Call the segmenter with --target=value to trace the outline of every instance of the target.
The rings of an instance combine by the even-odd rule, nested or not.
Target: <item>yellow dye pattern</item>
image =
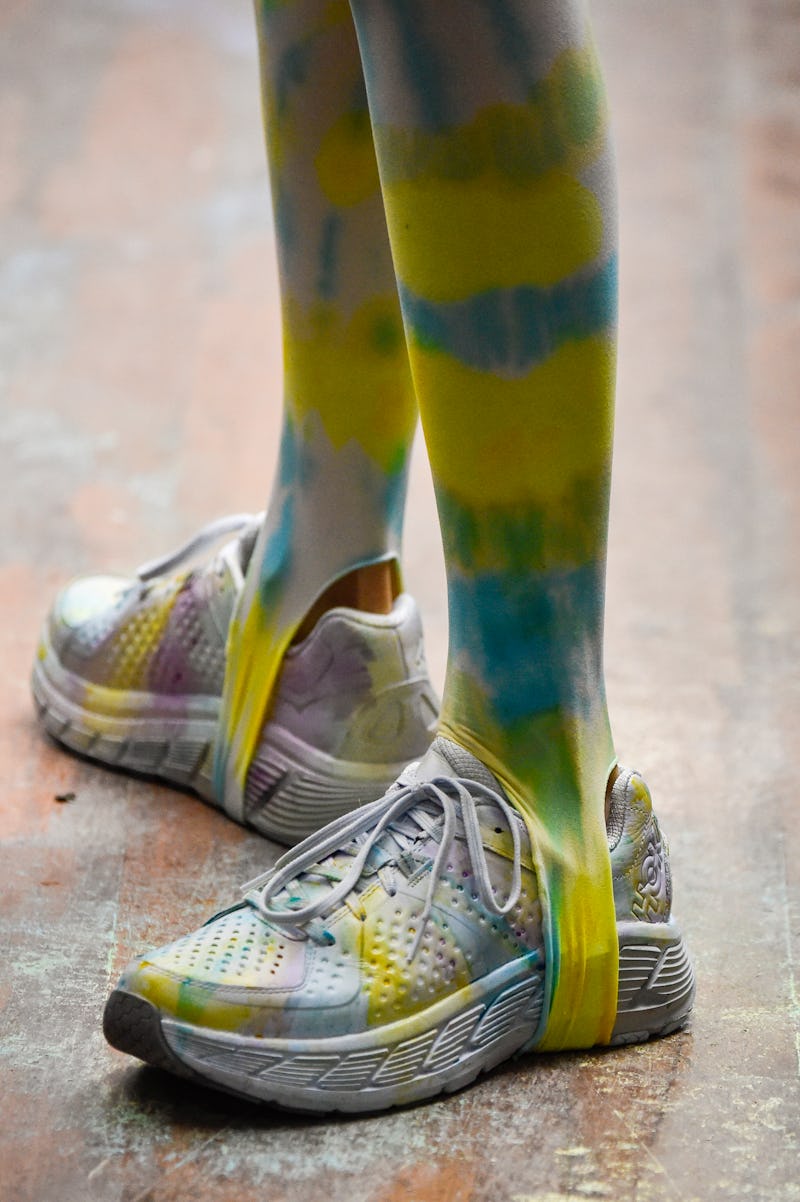
[[[478,496],[482,505],[540,501],[546,505],[559,501],[576,478],[596,475],[609,461],[612,439],[611,399],[615,373],[615,347],[612,339],[595,336],[561,346],[555,353],[523,377],[508,379],[472,368],[447,355],[411,346],[411,361],[422,406],[428,396],[436,399],[436,413],[448,410],[451,419],[426,422],[426,441],[437,479],[456,495],[472,501]],[[481,438],[459,436],[460,428],[469,431],[480,428]]]
[[[465,959],[459,955],[459,961],[448,978],[440,977],[436,985],[436,994],[414,987],[417,968],[408,961],[408,945],[399,939],[393,940],[379,927],[384,925],[381,919],[368,916],[363,928],[363,954],[367,967],[367,1025],[376,1026],[402,1018],[410,1017],[429,1006],[440,997],[465,988],[471,984],[471,974]],[[417,932],[412,925],[406,933],[411,940]]]
[[[388,478],[403,466],[418,415],[396,296],[373,296],[347,317],[333,304],[320,302],[307,312],[286,296],[284,302],[284,354],[286,405],[301,436],[312,418],[321,424],[333,454],[354,441]],[[298,597],[289,618],[277,623],[275,613],[265,613],[255,580],[229,629],[222,745],[228,749],[227,782],[233,794],[244,789],[249,766],[258,742],[282,659],[306,610],[331,579],[319,579],[317,592]],[[279,585],[283,599],[291,596],[299,574],[288,564]],[[342,546],[341,572],[360,565],[350,546]],[[308,554],[309,548],[297,548],[297,555]],[[363,486],[358,480],[352,480],[353,489]],[[372,496],[365,503],[376,504]]]
[[[596,57],[590,47],[568,49],[556,60],[549,75],[532,89],[527,103],[487,105],[467,122],[441,130],[384,125],[375,130],[384,184],[420,178],[462,180],[489,173],[510,181],[523,182],[558,167],[576,176],[597,158],[606,143],[605,103]]]
[[[394,470],[407,449],[416,420],[417,412],[397,296],[373,296],[346,317],[332,304],[320,303],[307,313],[287,299],[284,306],[284,359],[287,401],[299,423],[311,412],[317,413],[333,446],[338,449],[355,438],[367,454],[386,471]]]
[[[589,165],[606,144],[597,80],[582,89],[577,61],[596,71],[590,48],[565,58],[532,90],[532,105],[525,111],[506,105],[483,110],[467,124],[441,133],[380,131],[381,168],[396,267],[405,288],[429,302],[447,304],[499,289],[552,287],[597,262],[605,243],[604,201],[572,173]],[[528,823],[547,922],[548,1015],[541,1048],[584,1047],[609,1041],[615,1020],[618,962],[616,923],[602,803],[607,775],[614,757],[604,700],[590,696],[599,684],[586,675],[586,714],[575,714],[571,702],[505,725],[499,721],[489,683],[475,677],[468,659],[449,664],[441,731],[474,753],[494,772]],[[460,502],[485,514],[487,506],[555,514],[580,481],[603,479],[610,463],[615,362],[614,337],[597,335],[566,342],[521,377],[473,368],[444,351],[411,341],[411,362],[435,482]],[[578,511],[564,516],[564,545],[583,545],[588,559],[602,551],[606,514],[598,491],[595,537],[586,543]],[[503,563],[506,547],[497,547],[497,578],[508,572],[509,588],[519,588],[519,571]]]
[[[187,988],[179,978],[171,976],[144,961],[137,974],[136,985],[137,993],[149,1000],[163,1013],[172,1014],[176,1019],[213,1029],[241,1034],[251,1028],[259,1012],[251,1007],[231,1004],[217,999],[212,989]]]
[[[290,625],[281,632],[268,619],[256,594],[242,620],[234,616],[230,629],[228,646],[237,650],[229,655],[226,673],[226,708],[228,723],[223,735],[224,745],[229,748],[228,779],[236,781],[239,790],[243,793],[250,764],[257,746],[262,726],[268,711],[270,699],[283,657],[292,639],[295,627]]]
[[[105,679],[105,688],[113,690],[145,689],[147,685],[147,674],[153,654],[160,644],[179,593],[178,588],[170,587],[161,600],[161,604],[154,598],[153,604],[148,606],[146,614],[134,613],[131,619],[120,628],[115,643],[121,651]]]
[[[176,977],[167,975],[145,960],[141,964],[136,983],[137,991],[144,997],[151,1001],[164,1013],[176,1015],[178,1010],[179,1002],[180,980]]]
[[[338,208],[349,208],[375,195],[380,187],[369,115],[365,110],[342,114],[324,136],[315,161],[315,167],[320,188],[329,202]]]
[[[328,0],[322,7],[318,29],[323,30],[328,30],[341,25],[349,25],[351,21],[351,13],[349,0]]]
[[[442,303],[460,300],[486,290],[521,286],[550,287],[595,259],[601,247],[602,215],[596,195],[564,171],[553,170],[541,179],[518,185],[492,175],[465,181],[433,179],[387,184],[383,191],[399,275],[406,288],[430,301]]]
[[[559,947],[558,971],[553,980],[549,1019],[543,1040],[538,1045],[541,1050],[585,1048],[608,1043],[615,1023],[617,1006],[618,942],[609,857],[605,829],[600,824],[584,830],[579,841],[559,838],[557,847],[548,847],[548,833],[543,823],[534,819],[524,810],[543,867],[540,874],[546,882],[549,904],[557,914],[554,925]]]
[[[296,0],[255,0],[260,61],[262,65],[261,82],[262,116],[267,139],[270,168],[273,178],[277,178],[285,167],[291,151],[303,146],[307,131],[299,129],[292,113],[284,106],[279,105],[276,81],[265,67],[271,60],[268,50],[268,43],[274,36],[276,44],[284,42],[281,35],[275,36],[269,24],[272,10],[279,8],[290,9]],[[328,0],[316,13],[314,23],[308,27],[305,37],[296,42],[295,49],[312,45],[315,40],[324,38],[326,34],[340,26],[349,24],[351,20],[349,0]]]
[[[588,1047],[609,1042],[617,1013],[618,945],[610,865],[602,802],[609,773],[615,760],[607,726],[551,711],[527,722],[523,740],[503,729],[492,715],[483,690],[467,674],[449,669],[446,708],[440,722],[440,732],[471,751],[493,772],[528,825],[546,924],[553,942],[545,950],[550,1002],[547,1026],[538,1047],[542,1050]],[[577,785],[585,802],[580,807],[563,805],[565,793],[573,794]],[[581,780],[571,779],[575,763],[581,764]]]

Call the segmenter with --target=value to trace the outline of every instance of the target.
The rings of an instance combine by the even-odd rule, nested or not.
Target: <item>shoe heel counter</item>
[[[634,921],[652,923],[669,921],[672,907],[672,883],[668,845],[653,809],[650,792],[644,780],[636,772],[629,772],[618,783],[623,793],[624,814],[621,833],[611,852],[612,874],[617,921]]]
[[[402,598],[401,619],[393,629],[373,628],[369,639],[374,655],[372,662],[372,691],[370,697],[360,702],[355,708],[340,751],[343,758],[375,763],[398,763],[419,758],[426,752],[435,733],[439,710],[439,702],[430,680],[426,660],[421,619],[417,608],[410,598]]]
[[[343,759],[367,763],[396,763],[423,753],[433,735],[429,727],[439,713],[424,663],[421,623],[417,609],[409,597],[402,597],[391,615],[373,615],[344,610],[329,611],[303,643],[289,652],[282,667],[269,720],[320,751]]]

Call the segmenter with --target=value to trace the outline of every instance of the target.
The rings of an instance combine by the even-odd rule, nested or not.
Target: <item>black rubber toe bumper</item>
[[[152,1003],[136,995],[117,989],[108,998],[103,1017],[103,1029],[106,1040],[114,1047],[151,1065],[193,1080],[198,1079],[174,1054],[165,1040],[161,1026],[159,1011]]]

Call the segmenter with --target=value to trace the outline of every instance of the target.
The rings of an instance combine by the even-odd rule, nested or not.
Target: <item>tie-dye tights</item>
[[[282,656],[305,613],[328,584],[358,566],[398,558],[407,460],[419,410],[435,483],[447,567],[450,639],[441,731],[475,753],[495,772],[531,827],[545,908],[550,1006],[543,1047],[587,1046],[609,1038],[616,1008],[617,942],[603,810],[606,779],[614,759],[603,684],[602,625],[615,363],[616,257],[613,179],[603,91],[584,7],[575,0],[258,0],[264,102],[282,291],[285,371],[284,429],[277,480],[231,639],[216,787],[235,811]]]

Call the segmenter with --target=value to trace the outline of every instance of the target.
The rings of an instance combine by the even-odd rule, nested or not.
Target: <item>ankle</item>
[[[300,624],[293,640],[295,644],[307,637],[322,615],[330,609],[342,606],[367,612],[386,614],[390,613],[399,591],[397,567],[394,561],[383,561],[354,569],[328,586],[309,610]]]

